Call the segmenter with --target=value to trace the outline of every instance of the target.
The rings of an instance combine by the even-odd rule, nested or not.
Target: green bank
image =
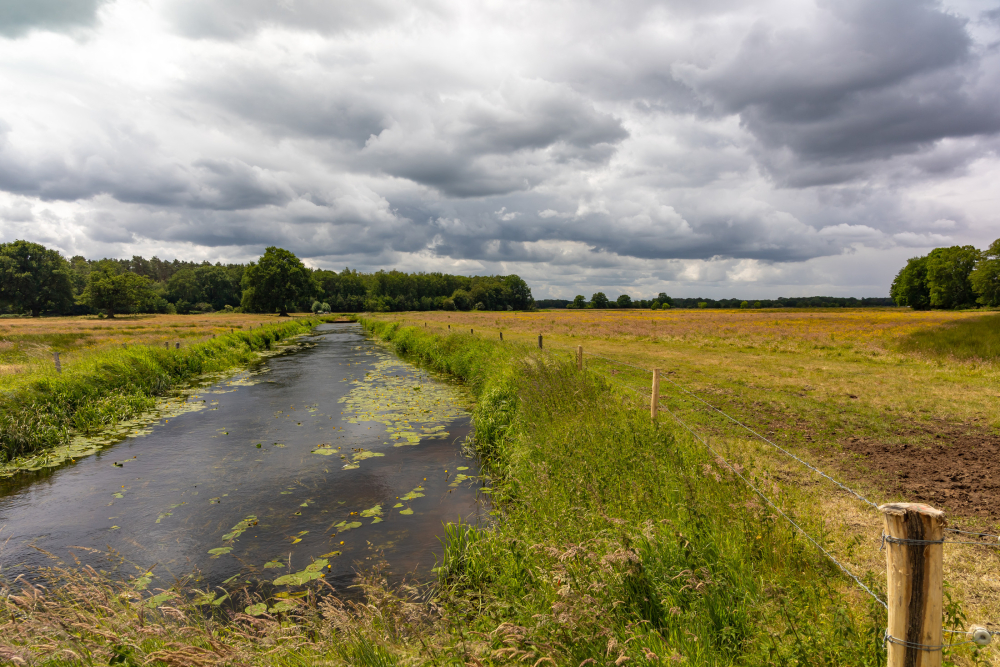
[[[133,346],[111,349],[88,355],[58,374],[54,368],[18,381],[15,385],[0,394],[0,465],[67,443],[71,432],[89,434],[132,418],[152,408],[157,397],[175,386],[200,375],[244,366],[258,359],[259,353],[284,339],[309,331],[322,320],[314,318],[298,318],[246,331],[235,332],[177,349],[146,346]]]

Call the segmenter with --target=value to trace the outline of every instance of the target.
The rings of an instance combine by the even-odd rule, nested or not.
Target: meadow
[[[100,319],[95,316],[27,318],[0,318],[0,390],[11,388],[35,375],[54,371],[53,352],[59,352],[62,367],[72,366],[92,354],[104,352],[111,348],[130,345],[163,346],[169,343],[172,348],[179,342],[185,345],[204,340],[212,336],[275,322],[275,315],[220,313],[198,315],[120,315],[112,319]]]

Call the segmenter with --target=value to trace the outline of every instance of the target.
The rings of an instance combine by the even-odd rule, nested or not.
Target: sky
[[[25,238],[71,255],[247,262],[272,244],[289,249],[314,268],[522,275],[538,298],[567,298],[596,291],[644,298],[662,292],[681,297],[887,296],[891,279],[908,258],[948,244],[986,247],[1000,232],[1000,1],[848,0],[523,1],[519,0],[0,0],[0,243]]]

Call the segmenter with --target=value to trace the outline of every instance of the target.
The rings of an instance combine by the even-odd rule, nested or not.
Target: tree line
[[[746,309],[765,308],[822,308],[838,307],[849,308],[894,306],[893,298],[874,297],[868,298],[822,296],[750,300],[741,299],[677,298],[661,292],[655,299],[633,299],[627,294],[620,295],[617,299],[611,300],[602,292],[597,292],[588,300],[582,295],[577,295],[573,300],[557,299],[540,299],[536,303],[539,308],[597,309],[618,308],[660,309],[675,308],[693,309],[698,308]]]
[[[1000,307],[1000,239],[996,239],[984,252],[970,245],[934,249],[927,255],[909,259],[893,280],[890,293],[896,304],[910,307],[916,310],[937,309],[962,309],[980,306],[991,307]]]
[[[272,312],[338,311],[343,312],[418,310],[525,310],[535,306],[529,286],[517,275],[468,277],[438,273],[406,273],[394,270],[364,273],[346,268],[342,271],[314,270],[304,265],[291,251],[269,246],[258,261],[247,264],[202,263],[141,258],[89,260],[79,255],[67,260],[57,251],[26,240],[0,244],[0,314],[102,314],[110,317],[123,313],[180,313],[225,311]]]

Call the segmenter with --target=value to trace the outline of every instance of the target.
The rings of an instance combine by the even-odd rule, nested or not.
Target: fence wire
[[[694,430],[675,413],[662,403],[662,399],[658,396],[657,409],[662,409],[672,417],[699,442],[768,505],[800,533],[847,576],[874,600],[888,611],[887,604],[817,540],[801,527]],[[804,465],[871,506],[878,509],[878,505],[781,447],[768,440],[737,420],[693,394],[668,378],[660,376],[679,390],[691,396],[708,407]],[[652,375],[652,370],[597,355],[588,356],[627,366]],[[644,392],[616,380],[612,380],[616,386],[632,391],[644,400],[651,400],[651,395],[647,396]],[[974,535],[982,537],[1000,537],[992,534],[948,528],[944,530],[951,532]],[[934,648],[938,650],[976,644],[976,641],[968,640],[963,642],[953,643]],[[978,542],[960,541],[943,541],[942,544],[969,544],[981,546],[994,546]],[[968,631],[943,628],[943,633],[968,635]],[[886,630],[886,642],[901,643],[901,641],[891,637]],[[1000,630],[987,630],[991,637],[1000,635]]]

